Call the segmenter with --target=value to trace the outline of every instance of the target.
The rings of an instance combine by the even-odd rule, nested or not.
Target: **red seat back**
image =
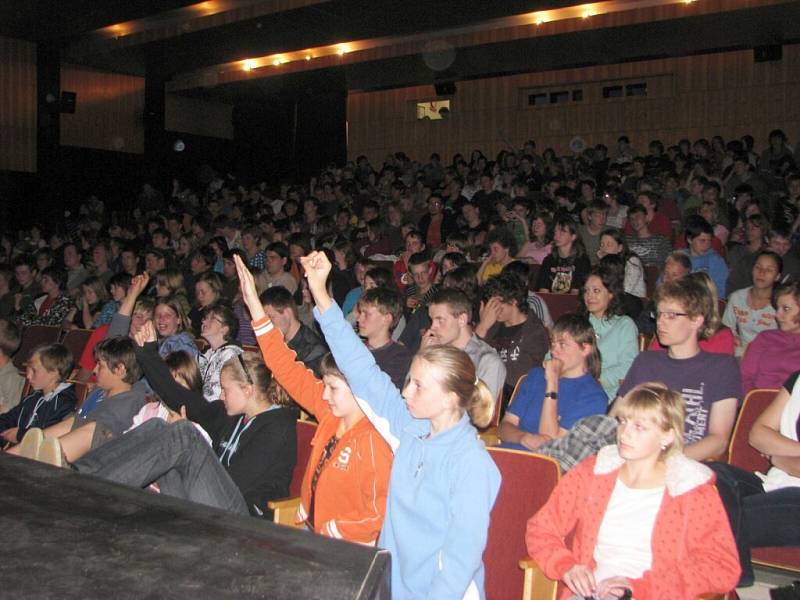
[[[539,292],[539,294],[547,305],[551,316],[554,322],[561,316],[568,313],[575,313],[579,305],[579,294],[558,294]]]
[[[751,472],[758,471],[765,472],[769,467],[768,460],[750,445],[748,441],[749,434],[756,419],[769,405],[778,393],[777,389],[753,389],[747,395],[743,403],[732,434],[729,446],[728,461],[731,464]]]
[[[308,421],[297,421],[296,425],[297,445],[297,461],[294,468],[289,490],[289,495],[292,497],[300,496],[303,477],[308,464],[311,452],[311,442],[316,432],[316,424]]]
[[[497,448],[488,448],[489,452],[501,473],[502,481],[498,496],[492,511],[487,543],[483,558],[486,571],[485,586],[487,598],[499,600],[522,597],[523,587],[523,574],[518,565],[519,561],[527,556],[525,533],[527,522],[545,503],[561,477],[558,463],[552,458],[522,451]]]

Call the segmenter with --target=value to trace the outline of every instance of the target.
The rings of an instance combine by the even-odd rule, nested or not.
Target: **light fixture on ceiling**
[[[257,64],[255,60],[251,59],[248,59],[243,62],[242,67],[244,71],[250,71],[256,68]]]

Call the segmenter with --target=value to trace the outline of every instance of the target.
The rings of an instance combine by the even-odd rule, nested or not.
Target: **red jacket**
[[[393,456],[390,448],[365,416],[342,435],[318,479],[315,500],[314,530],[320,534],[350,541],[373,544],[377,541],[384,519],[389,477]],[[281,333],[267,318],[252,323],[264,360],[276,380],[295,401],[318,420],[319,425],[312,441],[312,450],[301,487],[301,505],[298,510],[297,523],[306,521],[311,493],[311,481],[325,445],[336,433],[342,420],[332,414],[330,407],[323,397],[324,384],[304,364],[296,360],[296,354],[288,348]]]
[[[640,578],[632,581],[633,598],[637,600],[693,600],[702,593],[725,593],[735,588],[740,574],[738,554],[726,514],[714,485],[714,474],[708,467],[679,454],[667,459],[665,494],[652,531],[652,567]],[[568,472],[558,485],[543,508],[528,521],[526,539],[528,552],[550,579],[561,580],[565,572],[577,563],[596,568],[593,556],[599,529],[623,462],[613,444],[604,448]],[[574,530],[572,549],[566,547],[564,540]],[[569,598],[572,594],[567,590],[560,598]]]

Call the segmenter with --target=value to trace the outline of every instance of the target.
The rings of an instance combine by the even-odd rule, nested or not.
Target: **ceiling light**
[[[248,59],[244,61],[242,66],[244,71],[250,71],[255,68],[257,67],[256,61],[251,59]]]

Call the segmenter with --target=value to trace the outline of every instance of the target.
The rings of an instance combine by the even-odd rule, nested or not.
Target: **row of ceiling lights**
[[[364,43],[360,46],[355,42],[351,42],[316,48],[302,52],[286,53],[242,60],[237,62],[243,71],[249,72],[270,65],[278,67],[289,62],[306,61],[327,56],[335,55],[342,56],[353,51],[373,47],[368,43]],[[608,6],[620,3],[612,1],[536,12],[529,15],[531,23],[536,26],[555,21],[579,17],[585,19],[610,11]],[[681,3],[688,5],[698,0],[677,0]],[[667,3],[675,3],[675,0],[667,0]]]

